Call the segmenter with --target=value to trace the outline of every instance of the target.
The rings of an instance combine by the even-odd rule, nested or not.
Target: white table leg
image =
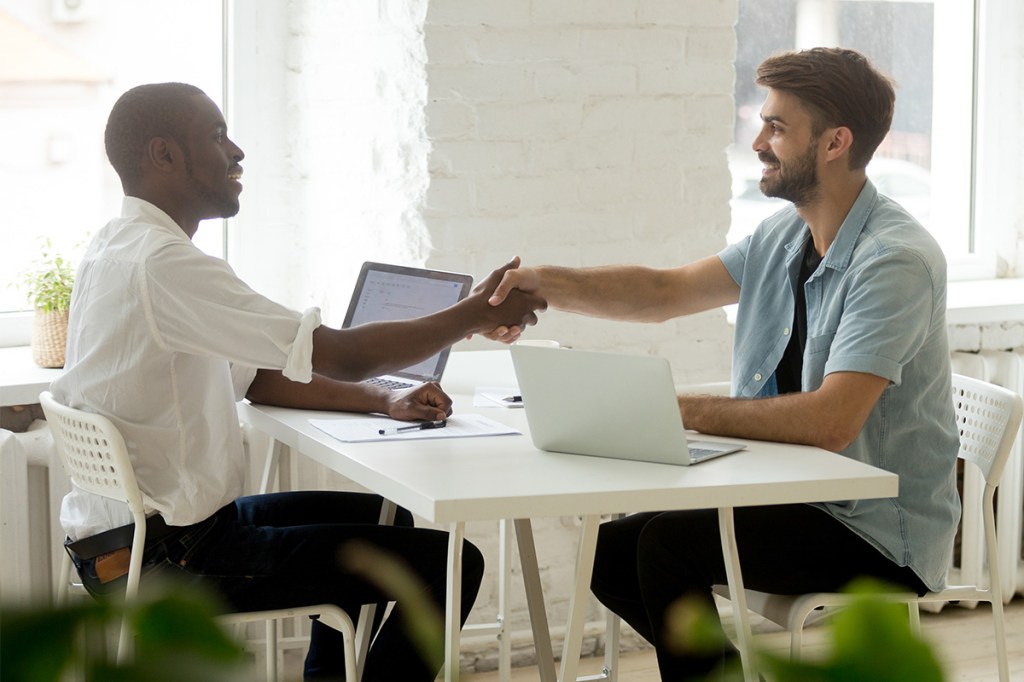
[[[275,439],[271,439],[261,478],[261,482],[258,491],[259,494],[264,494],[272,492],[274,484],[280,480],[279,472],[284,463],[288,461],[290,449],[283,443]]]
[[[554,658],[539,572],[531,523],[530,519],[516,519],[514,522],[519,551],[528,608],[533,634],[535,650],[541,682],[555,682],[556,674]]]
[[[499,682],[510,682],[511,676],[511,648],[510,609],[511,585],[512,537],[513,529],[509,519],[502,519],[499,524],[500,553],[499,562],[499,590],[498,594],[499,608],[498,624],[499,630],[499,643],[498,658]]]
[[[559,679],[563,682],[575,682],[580,655],[586,615],[586,607],[590,592],[590,584],[596,551],[597,534],[600,523],[600,515],[588,515],[583,517],[579,536],[575,578],[574,582],[575,588],[570,601],[569,615],[563,647],[561,674]]]
[[[460,672],[461,616],[461,593],[464,527],[464,522],[451,523],[449,534],[449,544],[446,595],[445,630],[445,682],[453,682],[459,680]]]
[[[736,542],[733,509],[729,507],[719,509],[719,517],[720,535],[729,589],[734,612],[740,656],[745,682],[758,682],[758,673],[751,653],[752,635]]]

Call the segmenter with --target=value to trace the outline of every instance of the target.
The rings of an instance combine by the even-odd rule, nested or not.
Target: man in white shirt
[[[204,255],[191,241],[202,219],[232,217],[239,209],[242,150],[227,137],[224,119],[217,107],[201,90],[185,84],[167,83],[134,87],[114,104],[105,133],[107,154],[125,189],[121,214],[95,235],[81,264],[72,301],[65,373],[51,387],[58,402],[108,416],[124,435],[147,509],[146,577],[155,572],[214,587],[235,610],[257,610],[331,602],[354,614],[361,604],[385,601],[390,597],[338,564],[338,551],[350,540],[366,541],[403,560],[417,576],[436,605],[444,603],[447,533],[413,528],[411,514],[401,509],[394,527],[377,525],[381,501],[378,496],[330,492],[301,492],[242,497],[244,460],[235,403],[240,398],[293,407],[378,412],[409,421],[445,418],[452,402],[435,383],[399,394],[352,382],[409,366],[464,337],[502,325],[522,327],[536,322],[535,310],[546,306],[540,297],[519,293],[497,309],[488,304],[487,297],[513,262],[491,274],[476,293],[442,312],[412,320],[370,324],[343,331],[320,325],[319,309],[294,312],[252,291],[223,260]],[[94,594],[123,591],[129,517],[125,506],[74,489],[65,499],[60,513],[73,558],[87,588]],[[381,628],[366,661],[364,680],[433,680],[435,673],[420,660],[401,628],[402,603]],[[342,676],[340,634],[315,622],[305,669],[307,679]],[[464,551],[463,622],[472,606],[483,571],[483,558],[469,543]]]

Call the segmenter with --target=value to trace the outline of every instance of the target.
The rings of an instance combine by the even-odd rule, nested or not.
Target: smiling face
[[[221,113],[213,101],[204,95],[194,95],[195,113],[188,126],[184,148],[187,189],[196,203],[196,209],[205,218],[224,218],[236,215],[240,207],[239,196],[242,190],[240,161],[244,158],[244,153],[227,135],[227,126]]]
[[[759,185],[764,196],[781,198],[792,202],[798,206],[806,205],[818,198],[820,187],[818,172],[818,142],[821,135],[814,135],[812,117],[795,96],[770,88],[761,112],[762,128],[752,145],[764,167]]]

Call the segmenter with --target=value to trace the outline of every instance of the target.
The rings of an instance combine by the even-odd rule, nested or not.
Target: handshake
[[[531,270],[519,268],[521,259],[517,256],[507,264],[495,270],[476,287],[469,298],[478,314],[479,326],[473,332],[489,339],[511,344],[518,339],[525,328],[538,322],[537,312],[545,310],[547,306],[546,300],[537,294],[536,276]]]

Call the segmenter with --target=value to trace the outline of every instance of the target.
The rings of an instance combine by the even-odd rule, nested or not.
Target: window
[[[221,104],[223,83],[224,10],[220,3],[207,0],[84,0],[25,3],[18,0],[0,0],[0,147],[5,151],[0,166],[0,180],[6,200],[0,204],[0,223],[3,227],[3,247],[0,252],[0,313],[21,310],[27,306],[17,276],[37,258],[45,239],[51,240],[55,249],[75,260],[90,235],[118,213],[122,194],[120,184],[105,157],[102,132],[112,104],[123,91],[140,83],[176,80],[194,83]],[[216,228],[199,231],[196,243],[209,252],[223,256],[223,237]]]
[[[947,255],[953,277],[957,268],[977,274],[994,275],[995,256],[985,250],[985,240],[975,214],[975,102],[976,32],[974,2],[945,0],[739,0],[735,145],[730,151],[730,167],[733,173],[732,224],[727,238],[733,242],[752,231],[759,222],[786,203],[758,195],[760,165],[750,146],[760,127],[759,111],[765,93],[753,83],[756,66],[767,56],[779,51],[820,46],[840,46],[859,50],[896,81],[897,96],[893,127],[866,170],[881,192],[900,202],[932,232]]]

